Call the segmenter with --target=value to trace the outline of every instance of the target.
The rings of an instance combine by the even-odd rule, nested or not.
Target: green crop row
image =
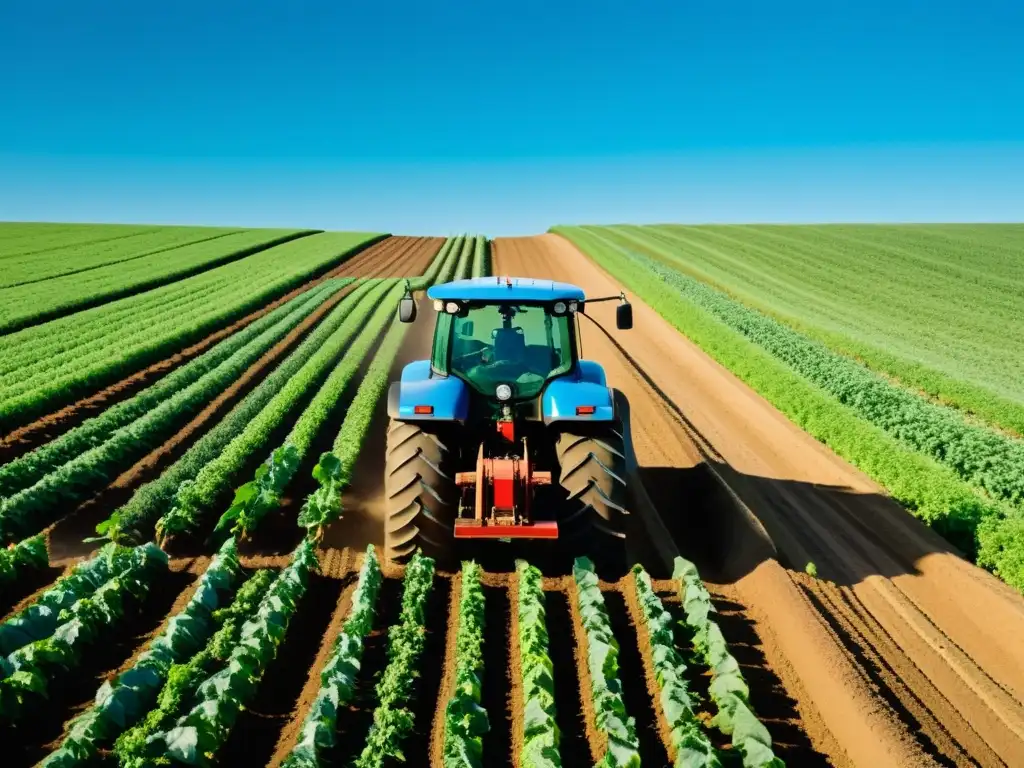
[[[471,277],[481,277],[489,275],[491,270],[490,253],[490,244],[486,237],[477,237],[473,260]]]
[[[633,569],[636,596],[648,640],[647,647],[640,650],[650,658],[658,686],[660,711],[669,728],[675,768],[721,768],[722,764],[713,746],[701,727],[701,723],[695,712],[684,674],[686,666],[674,645],[673,619],[655,593],[649,575],[637,564]]]
[[[749,703],[749,689],[737,661],[729,652],[727,644],[717,623],[709,617],[715,609],[694,565],[678,556],[674,564],[673,579],[680,581],[679,595],[686,614],[686,624],[691,632],[693,646],[711,671],[710,695],[719,710],[711,723],[732,738],[732,746],[742,757],[743,768],[784,768],[784,763],[774,755],[770,734],[754,713]],[[658,600],[646,575],[642,573],[637,577],[637,588],[642,607]]]
[[[106,440],[82,452],[35,483],[7,498],[0,499],[0,542],[36,531],[48,524],[56,513],[84,500],[98,487],[105,485],[120,471],[158,446],[232,383],[321,303],[348,283],[351,279],[332,284],[260,334],[190,384],[156,404],[148,397],[151,407],[136,419],[110,433]],[[75,444],[82,441],[69,433],[56,441]],[[45,458],[67,452],[63,449],[45,450]],[[43,462],[36,462],[30,470],[42,466]],[[104,414],[95,421],[106,420]]]
[[[281,768],[320,768],[327,764],[321,751],[335,747],[338,712],[352,701],[363,653],[364,641],[372,629],[378,598],[383,577],[373,545],[369,545],[360,571],[356,588],[353,594],[351,612],[334,644],[331,656],[321,674],[321,687],[304,721],[296,743]]]
[[[0,338],[0,429],[6,429],[98,389],[202,338],[209,332],[244,315],[342,261],[349,254],[376,237],[359,233],[323,233],[296,240],[171,284],[17,332]]]
[[[482,569],[474,562],[465,562],[462,567],[453,689],[445,711],[443,751],[445,768],[483,768],[483,737],[490,729],[487,711],[481,704],[481,676],[484,666],[483,656],[485,600],[481,579]]]
[[[195,478],[205,465],[217,458],[232,439],[243,431],[249,424],[338,328],[351,311],[373,287],[371,283],[362,283],[343,299],[291,354],[282,362],[215,427],[194,444],[186,453],[157,479],[140,487],[128,502],[97,527],[97,533],[117,541],[133,542],[147,539],[147,529],[167,511],[174,496],[182,484]]]
[[[105,581],[88,594],[80,596],[53,617],[53,631],[46,636],[26,642],[0,660],[0,718],[10,721],[19,719],[26,714],[29,702],[37,703],[47,697],[50,678],[60,670],[73,670],[79,661],[82,651],[99,640],[107,629],[114,627],[126,612],[126,600],[143,601],[151,583],[168,568],[168,556],[152,543],[126,552],[118,569]]]
[[[428,598],[434,579],[434,560],[417,552],[406,567],[401,611],[398,623],[389,629],[388,664],[376,687],[377,705],[365,746],[355,764],[356,768],[380,768],[389,759],[405,760],[401,747],[402,740],[412,731],[414,724],[413,714],[407,707],[420,668],[421,658],[425,644],[425,617]]]
[[[519,682],[522,688],[523,712],[519,713],[522,721],[522,732],[518,735],[522,744],[518,768],[559,768],[562,764],[559,748],[560,734],[555,718],[556,712],[554,692],[553,665],[550,655],[541,571],[522,560],[518,560],[515,565],[518,584],[518,602],[517,607],[519,666],[522,677]]]
[[[789,367],[703,309],[690,302],[651,270],[637,269],[635,263],[619,249],[581,230],[559,230],[617,279],[643,299],[708,354],[759,393],[803,429],[869,475],[905,507],[930,525],[961,549],[1020,591],[1024,591],[1024,514],[1006,505],[997,503],[971,487],[948,468],[906,446],[793,371]]]
[[[1,222],[0,227],[0,262],[12,261],[21,257],[68,249],[68,253],[89,253],[89,246],[154,232],[160,229],[186,229],[179,227],[168,227],[102,224],[62,224],[27,222]],[[233,230],[187,227],[191,230],[208,230],[214,234]],[[3,285],[20,282],[24,278],[15,277],[2,281]],[[66,262],[67,253],[60,253],[57,257]]]
[[[91,558],[78,564],[68,573],[62,576],[50,587],[29,604],[0,624],[0,656],[5,656],[26,645],[51,635],[57,626],[60,613],[80,599],[91,595],[103,584],[129,566],[133,550],[109,543]]]
[[[982,426],[969,424],[959,412],[951,408],[934,404],[916,394],[890,382],[853,360],[838,354],[777,321],[732,299],[719,291],[633,251],[629,256],[639,266],[652,271],[689,301],[706,310],[847,406],[909,447],[952,469],[964,480],[994,497],[1015,504],[1024,503],[1024,442]]]
[[[11,241],[3,240],[1,250],[5,274],[0,279],[0,289],[28,283],[50,281],[61,276],[141,258],[173,249],[217,239],[241,232],[236,228],[194,227],[113,227],[93,225],[92,231],[60,231],[49,229],[50,225],[36,225],[33,231],[25,231],[24,236]],[[1,224],[0,232],[7,232],[11,225]]]
[[[16,544],[5,548],[0,548],[0,588],[15,583],[29,572],[45,569],[49,564],[49,557],[45,535],[40,534],[24,539]]]
[[[178,392],[193,384],[248,344],[280,322],[301,320],[351,279],[341,281],[329,280],[298,296],[218,343],[208,351],[172,372],[138,394],[107,409],[98,416],[87,420],[77,427],[0,468],[0,495],[8,496],[38,482],[42,477],[86,451],[106,441],[114,432],[138,419]]]
[[[322,454],[313,474],[319,485],[307,498],[298,517],[298,523],[319,539],[327,525],[340,517],[342,493],[350,481],[352,471],[366,436],[378,402],[388,385],[388,377],[405,332],[405,325],[395,320],[377,351],[348,409],[331,451]]]
[[[42,768],[70,768],[89,764],[98,757],[100,750],[111,746],[119,735],[136,724],[156,703],[158,695],[174,665],[188,660],[204,646],[213,634],[220,618],[219,611],[233,593],[241,572],[235,538],[225,542],[202,575],[198,587],[184,608],[170,619],[165,629],[136,660],[131,667],[100,687],[91,706],[69,724],[62,744],[42,763]]]
[[[586,557],[576,558],[573,568],[577,605],[584,631],[586,656],[596,728],[606,738],[605,753],[596,765],[602,768],[636,768],[640,765],[639,746],[634,718],[628,716],[622,694],[622,686],[618,676],[618,664],[619,646],[612,632],[610,620],[593,563]]]
[[[212,765],[215,753],[225,743],[240,713],[255,694],[264,673],[275,657],[307,586],[309,575],[318,566],[313,543],[306,539],[294,552],[291,563],[275,579],[269,571],[260,571],[249,582],[260,586],[255,595],[243,595],[244,585],[236,599],[239,604],[244,598],[249,603],[227,620],[205,649],[188,663],[171,672],[164,690],[160,693],[161,709],[153,712],[141,732],[130,731],[123,734],[116,747],[122,768],[140,768],[159,764]],[[238,630],[233,626],[245,616],[249,616]],[[262,595],[253,612],[256,594]]]
[[[396,281],[388,281],[368,297],[364,312],[356,312],[351,319],[359,326],[358,334],[304,411],[283,443],[257,471],[255,479],[236,489],[233,503],[220,519],[217,526],[218,530],[231,527],[232,532],[248,537],[266,514],[277,507],[282,494],[293,478],[317,433],[332,411],[386,325],[392,318],[403,289]],[[245,433],[236,439],[245,439]]]
[[[461,276],[469,276],[469,269],[470,261],[469,256],[463,261],[464,254],[472,254],[474,247],[473,243],[475,238],[467,236],[449,237],[437,254],[426,272],[420,277],[410,281],[411,288],[415,291],[424,290],[435,284],[444,283]],[[459,271],[459,263],[463,264],[464,272]]]
[[[83,268],[63,276],[41,281],[36,280],[13,287],[0,289],[0,333],[8,333],[87,308],[167,284],[251,255],[312,233],[292,230],[250,230],[220,235],[184,245],[174,245],[104,266]]]
[[[159,541],[184,532],[194,533],[204,515],[212,509],[217,498],[253,453],[264,448],[271,435],[295,410],[307,392],[322,385],[334,362],[365,323],[366,314],[381,301],[392,285],[389,281],[366,280],[369,290],[361,296],[358,304],[343,303],[333,314],[344,314],[344,320],[264,407],[223,449],[217,457],[202,468],[193,481],[185,483],[176,492],[172,509],[157,522],[157,534]],[[300,449],[293,445],[291,450],[278,451],[277,477],[291,477],[301,460]],[[305,444],[313,435],[306,435]]]

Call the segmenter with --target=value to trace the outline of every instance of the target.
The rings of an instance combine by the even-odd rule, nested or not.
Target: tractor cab
[[[531,509],[536,486],[552,484],[553,470],[560,467],[559,484],[584,482],[588,487],[567,489],[573,495],[603,519],[617,516],[612,507],[623,510],[616,483],[624,485],[624,472],[613,470],[624,461],[620,419],[600,365],[581,359],[577,321],[589,302],[618,300],[616,327],[627,330],[632,324],[631,307],[623,295],[587,299],[582,289],[569,284],[524,278],[490,277],[455,281],[428,289],[436,321],[430,359],[408,364],[389,392],[389,442],[387,491],[396,508],[388,524],[388,554],[399,561],[417,545],[436,554],[453,538],[560,538],[559,515],[542,516]],[[598,470],[585,450],[597,435],[606,435],[595,456],[615,478],[592,478]],[[400,301],[399,315],[402,322],[414,322],[417,308],[410,293]],[[582,473],[570,472],[563,455],[570,445],[585,467]],[[618,525],[606,519],[602,525],[613,535],[621,535]],[[592,490],[605,488],[607,498],[594,500]]]

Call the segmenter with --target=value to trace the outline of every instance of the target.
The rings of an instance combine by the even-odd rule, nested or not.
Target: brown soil
[[[355,274],[350,265],[357,260],[360,264],[372,266],[375,262],[388,258],[395,245],[403,246],[407,241],[420,240],[424,238],[389,237],[371,244],[339,266],[295,288],[274,301],[178,352],[55,412],[41,417],[15,429],[6,435],[0,436],[0,463],[6,463],[77,426],[87,419],[123,400],[127,399],[168,373],[205,352],[214,345],[304,292],[330,278]]]
[[[444,768],[445,715],[448,702],[451,698],[454,687],[456,674],[456,660],[457,636],[459,629],[459,607],[462,589],[462,573],[452,579],[448,608],[445,649],[443,659],[441,679],[429,736],[430,764],[436,768]]]
[[[268,768],[277,768],[286,758],[295,745],[305,720],[321,688],[321,673],[332,656],[335,642],[340,634],[350,614],[352,596],[355,590],[355,581],[353,577],[344,588],[336,605],[314,661],[308,672],[304,686],[286,724],[281,730],[272,756],[267,764]]]
[[[629,399],[639,496],[637,514],[649,514],[708,578],[730,586],[753,621],[769,666],[785,681],[812,744],[835,764],[922,766],[968,758],[982,765],[1024,762],[1024,600],[992,576],[964,561],[936,534],[906,513],[869,479],[808,436],[634,296],[630,297],[634,310],[634,330],[614,331],[614,303],[592,305],[580,326],[585,356],[604,365],[610,383]],[[588,295],[617,294],[619,286],[561,237],[547,236],[495,241],[495,272],[563,280],[581,285]],[[831,589],[856,601],[857,611],[820,598],[813,603],[796,572],[812,561]],[[913,664],[919,674],[867,672],[868,659],[857,653],[855,637],[867,642],[892,671]]]
[[[510,606],[508,639],[509,677],[510,688],[508,698],[511,709],[511,736],[512,746],[511,755],[513,765],[520,765],[523,742],[524,727],[523,716],[525,704],[523,686],[523,673],[519,643],[518,607],[519,603],[519,576],[515,573],[509,574],[508,589]]]
[[[518,656],[511,653],[514,640],[512,591],[509,586],[512,574],[487,574],[483,580],[485,601],[484,662],[481,705],[487,710],[490,729],[483,739],[483,764],[489,768],[513,768],[513,722],[516,705],[513,701],[513,692],[518,685]]]

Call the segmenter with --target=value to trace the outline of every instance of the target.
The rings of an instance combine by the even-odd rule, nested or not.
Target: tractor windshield
[[[568,314],[556,315],[546,305],[491,304],[472,306],[461,316],[450,316],[450,352],[447,369],[487,396],[493,396],[499,383],[512,386],[514,400],[536,397],[549,379],[571,371],[573,363],[572,330]]]

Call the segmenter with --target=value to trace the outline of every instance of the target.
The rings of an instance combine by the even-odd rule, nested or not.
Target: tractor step
[[[558,525],[556,521],[537,521],[525,524],[515,524],[509,525],[481,523],[474,519],[460,519],[455,521],[454,532],[454,538],[512,539],[517,538],[558,539]]]

